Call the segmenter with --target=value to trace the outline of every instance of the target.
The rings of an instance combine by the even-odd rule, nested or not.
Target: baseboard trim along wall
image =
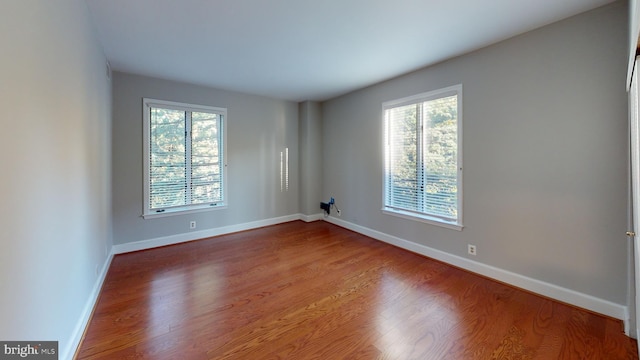
[[[113,250],[115,254],[125,253],[149,249],[164,246],[171,245],[222,235],[273,225],[296,220],[304,220],[302,214],[294,214],[285,216],[255,221],[246,223],[238,224],[203,230],[144,240],[128,243],[114,245]]]
[[[628,315],[628,307],[618,304],[586,294],[578,292],[552,284],[471,260],[435,249],[355,224],[330,216],[323,220],[370,237],[424,256],[429,257],[495,280],[569,304],[614,318],[625,321],[625,330],[627,330]]]
[[[114,255],[112,250],[108,255],[102,267],[89,297],[86,302],[82,312],[82,314],[73,331],[71,339],[66,348],[60,350],[60,359],[72,359],[79,346],[85,331],[90,321],[94,309],[97,304],[98,298],[99,296]]]
[[[300,214],[300,220],[307,222],[311,222],[321,220],[323,219],[323,214],[321,213],[317,213],[319,214],[308,215]]]

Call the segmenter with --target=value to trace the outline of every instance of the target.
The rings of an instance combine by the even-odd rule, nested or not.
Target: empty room
[[[639,254],[635,236],[640,217],[639,95],[635,69],[640,29],[640,7],[635,0],[345,1],[7,0],[0,2],[0,81],[3,130],[0,134],[2,252],[0,256],[0,358],[103,359],[637,359]]]

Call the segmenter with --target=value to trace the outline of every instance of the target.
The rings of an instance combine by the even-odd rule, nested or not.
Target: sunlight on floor
[[[216,301],[217,297],[210,294],[218,294],[224,280],[219,268],[214,263],[187,270],[174,270],[163,273],[156,277],[151,283],[152,289],[149,296],[149,331],[153,337],[177,330],[184,325],[185,320],[198,314],[188,313],[196,309],[201,309]]]
[[[184,317],[184,300],[188,291],[188,287],[187,274],[182,270],[161,274],[151,282],[152,289],[149,296],[149,307],[150,311],[149,318],[149,326],[148,331],[151,336],[158,336],[171,331],[172,326],[179,324]]]
[[[455,326],[458,322],[458,316],[451,302],[445,304],[443,293],[434,294],[433,289],[426,285],[415,287],[406,284],[415,284],[414,280],[405,282],[391,273],[385,273],[381,285],[382,297],[386,299],[380,303],[377,320],[377,330],[381,335],[376,346],[381,352],[390,358],[413,358],[425,353],[437,346],[437,334],[442,334],[443,330],[446,332],[455,331]],[[425,329],[421,332],[415,332],[416,327]]]

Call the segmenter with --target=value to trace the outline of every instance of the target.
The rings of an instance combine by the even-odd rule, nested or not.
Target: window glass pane
[[[156,108],[151,108],[150,121],[150,205],[150,209],[184,205],[186,201],[186,176],[185,165],[186,161],[185,136],[185,111]]]
[[[191,171],[192,191],[191,198],[193,204],[202,203],[210,203],[222,200],[222,154],[219,133],[219,129],[222,116],[217,114],[198,112],[192,112],[191,145]]]
[[[389,110],[387,115],[389,120],[389,133],[390,145],[389,158],[390,171],[388,180],[390,183],[389,200],[392,206],[410,210],[416,210],[418,199],[418,194],[421,181],[417,166],[417,144],[416,140],[417,132],[417,109],[416,105],[408,105]]]
[[[425,164],[425,193],[424,212],[439,215],[443,217],[455,219],[457,215],[457,151],[458,147],[457,140],[457,95],[424,102],[425,112],[425,127],[429,129],[424,134]]]

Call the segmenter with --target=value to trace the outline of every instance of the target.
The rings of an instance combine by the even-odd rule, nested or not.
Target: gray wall
[[[322,121],[321,104],[317,102],[307,101],[299,104],[299,135],[300,157],[300,212],[305,215],[311,215],[318,214],[322,191],[321,183],[322,179]]]
[[[106,264],[106,251],[111,248],[110,161],[110,146],[111,92],[106,70],[106,60],[92,28],[85,2],[81,0],[37,1],[8,0],[0,2],[0,46],[4,54],[0,57],[0,105],[2,109],[0,139],[0,163],[2,167],[0,179],[0,247],[0,340],[59,340],[60,359],[70,358],[82,334],[82,320],[90,315],[97,273]]]
[[[334,196],[341,206],[343,220],[467,258],[467,244],[477,244],[476,261],[624,305],[627,300],[626,186],[627,182],[627,97],[625,91],[627,28],[626,2],[617,3],[556,23],[475,52],[323,103],[323,198]],[[464,230],[460,232],[382,214],[382,102],[452,85],[463,83]]]
[[[298,107],[296,103],[140,76],[115,72],[113,78],[113,223],[114,243],[120,244],[180,234],[188,233],[190,220],[197,221],[197,231],[267,219],[298,213]],[[228,208],[197,213],[144,220],[141,216],[143,195],[142,128],[142,101],[144,97],[227,108],[227,184]],[[280,180],[280,153],[289,147],[289,191],[281,191]]]

